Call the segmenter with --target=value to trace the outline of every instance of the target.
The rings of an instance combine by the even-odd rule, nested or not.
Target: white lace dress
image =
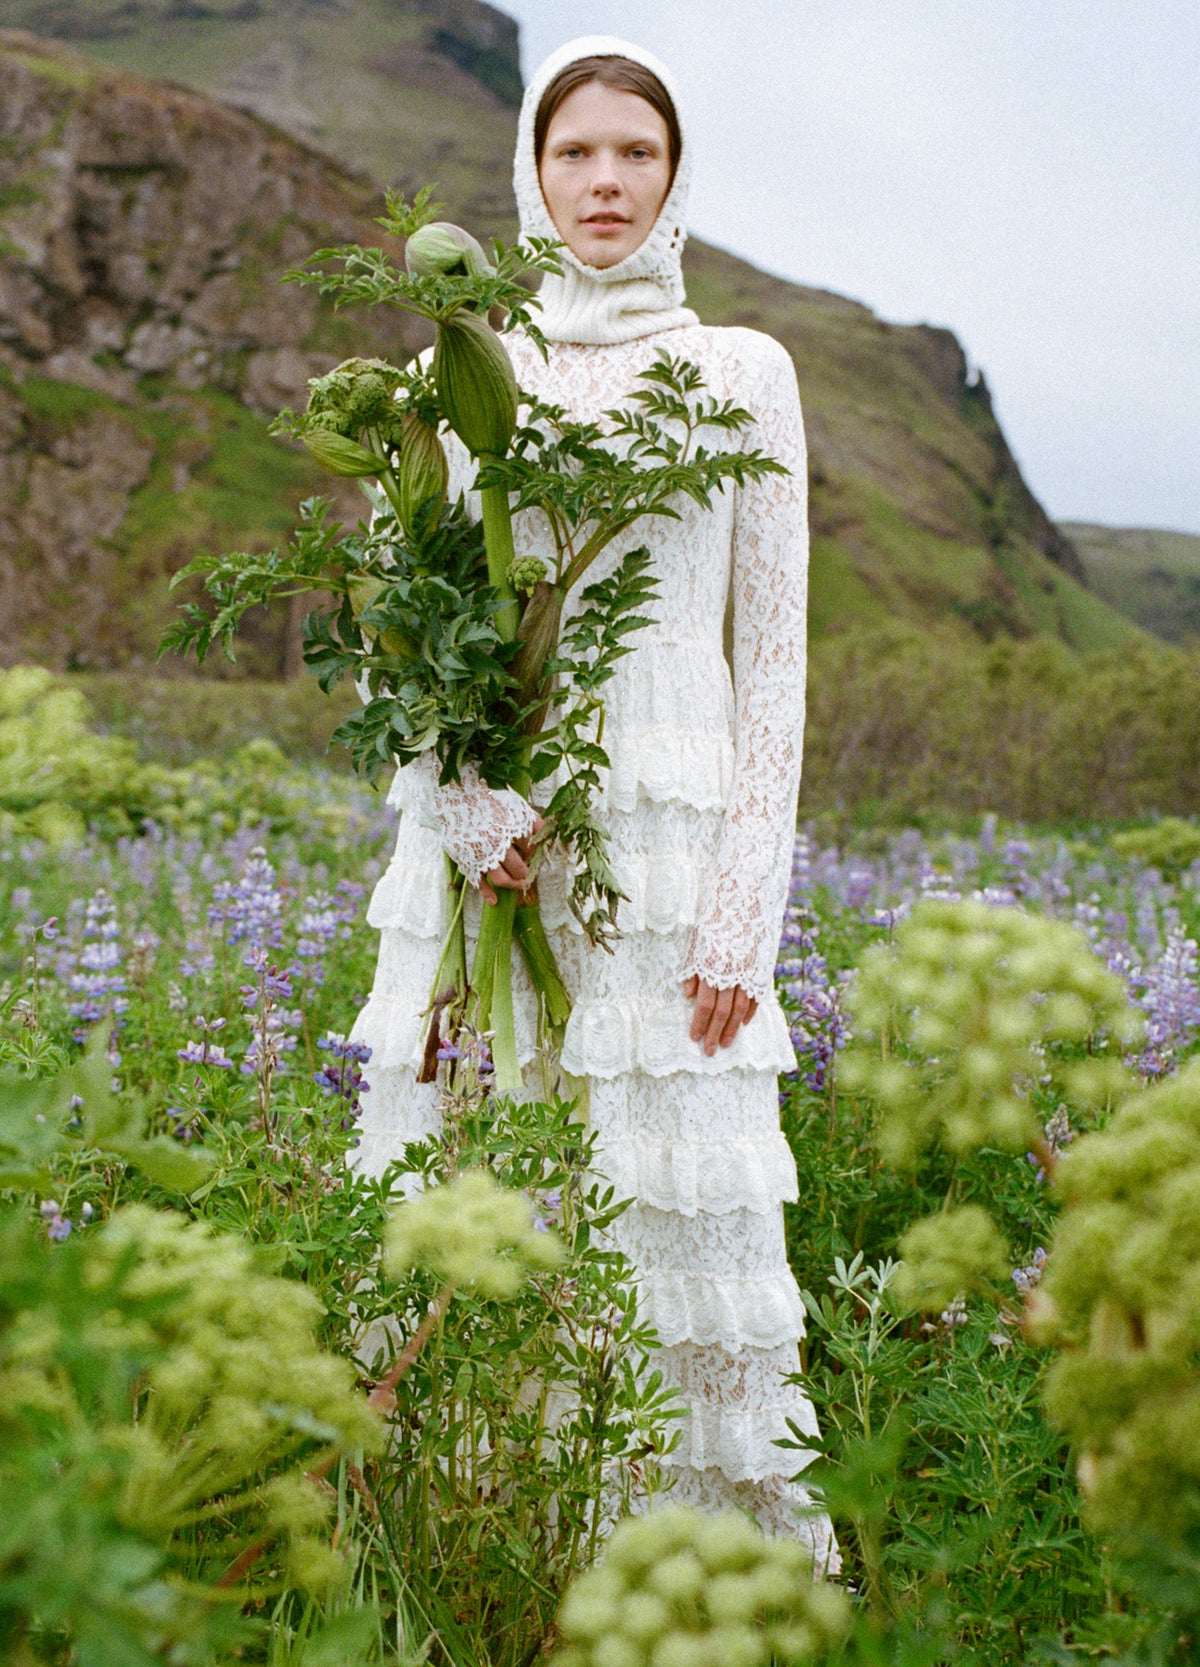
[[[633,1204],[615,1225],[616,1241],[638,1269],[642,1306],[665,1345],[657,1359],[689,1408],[675,1454],[676,1498],[712,1509],[735,1503],[751,1509],[767,1531],[812,1540],[819,1567],[833,1560],[828,1522],[796,1515],[810,1500],[793,1476],[806,1457],[774,1445],[789,1426],[816,1433],[811,1403],[784,1375],[796,1372],[804,1311],[786,1259],[781,1203],[797,1198],[796,1166],[779,1126],[777,1072],[795,1067],[787,1026],[773,991],[773,973],[789,877],[804,716],[807,546],[804,436],[793,366],[780,345],[755,331],[690,325],[611,345],[550,344],[548,364],[525,337],[507,338],[520,385],[587,421],[618,404],[660,349],[698,363],[711,396],[745,405],[757,419],[743,442],[781,460],[791,473],[718,495],[710,512],[683,501],[679,520],[643,520],[603,555],[584,582],[603,577],[626,548],[649,544],[661,593],[655,616],[607,686],[604,743],[612,762],[600,811],[612,835],[611,860],[625,894],[615,954],[592,950],[568,912],[566,869],[551,859],[538,878],[543,917],[573,1003],[561,1064],[588,1083],[589,1118],[599,1138],[599,1168]],[[358,1163],[376,1174],[411,1140],[437,1127],[436,1089],[416,1084],[422,1022],[445,925],[443,849],[475,880],[531,822],[522,801],[471,782],[441,790],[422,764],[399,771],[391,798],[402,811],[395,859],[375,890],[367,919],[382,932],[376,984],[352,1034],[373,1048]],[[732,1046],[709,1057],[688,1037],[693,1008],[681,985],[690,972],[723,989],[740,984],[761,1003]],[[517,551],[550,555],[549,534],[529,514],[518,518]],[[517,976],[518,1040],[524,1060],[534,1051],[527,987]],[[453,447],[453,487],[471,483],[463,452]],[[732,606],[733,679],[723,649],[727,606]],[[715,430],[701,443],[729,445]]]

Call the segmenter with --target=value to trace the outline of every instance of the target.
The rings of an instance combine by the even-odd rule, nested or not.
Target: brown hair
[[[682,150],[682,135],[675,107],[661,80],[648,68],[628,58],[617,55],[597,55],[582,58],[570,63],[551,80],[543,93],[535,116],[534,133],[535,161],[539,167],[550,124],[558,108],[569,94],[580,86],[593,82],[640,96],[661,115],[667,127],[672,183]]]

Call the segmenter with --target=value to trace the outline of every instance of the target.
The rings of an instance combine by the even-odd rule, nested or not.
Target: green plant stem
[[[502,640],[510,642],[516,639],[519,615],[517,599],[509,577],[509,571],[515,555],[510,507],[507,493],[502,486],[493,485],[480,488],[482,518],[489,582],[502,600],[495,616],[496,628]],[[485,457],[480,457],[480,463],[490,461]]]
[[[517,905],[514,918],[514,933],[518,947],[542,1004],[546,1019],[554,1031],[561,1032],[570,1015],[571,1003],[546,934],[540,911],[536,904]]]
[[[503,1093],[518,1092],[521,1086],[520,1064],[517,1058],[512,993],[512,945],[514,926],[518,932],[518,944],[551,1027],[560,1031],[570,1013],[570,1003],[535,904],[517,911],[515,895],[504,891],[495,905],[485,905],[472,970],[472,983],[477,999],[477,1024],[493,1033],[492,1050],[496,1088]],[[519,617],[518,601],[508,575],[515,554],[508,494],[501,486],[481,488],[482,522],[490,583],[502,600],[496,614],[496,628],[504,641],[516,639]],[[527,797],[530,784],[527,778],[513,783]]]
[[[472,967],[472,983],[476,996],[476,1022],[480,1030],[491,1031],[495,1089],[504,1094],[520,1091],[522,1080],[516,1045],[511,972],[511,954],[516,895],[512,890],[501,890],[496,903],[483,905],[480,930]]]

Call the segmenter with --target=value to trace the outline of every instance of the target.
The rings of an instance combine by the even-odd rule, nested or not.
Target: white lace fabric
[[[537,818],[531,806],[512,789],[494,790],[485,785],[473,763],[465,766],[458,782],[438,783],[432,762],[426,755],[399,773],[409,777],[415,769],[419,772],[407,786],[411,794],[409,809],[439,831],[443,847],[472,886],[478,886],[482,875],[500,865],[514,842],[533,833]]]
[[[599,810],[611,835],[610,859],[627,896],[617,920],[623,934],[611,955],[591,949],[566,905],[571,875],[561,855],[550,854],[539,878],[544,922],[574,1005],[561,1064],[586,1081],[599,1170],[633,1203],[614,1225],[614,1238],[638,1269],[641,1304],[666,1344],[659,1362],[684,1396],[683,1437],[672,1459],[673,1496],[710,1509],[742,1505],[770,1531],[805,1538],[821,1567],[837,1566],[830,1528],[796,1477],[808,1455],[778,1447],[794,1426],[815,1435],[813,1408],[795,1381],[804,1311],[786,1257],[781,1204],[798,1196],[796,1167],[779,1128],[777,1074],[795,1061],[772,981],[791,860],[804,707],[807,531],[803,432],[793,369],[779,345],[752,331],[693,325],[598,347],[552,342],[546,361],[523,336],[508,339],[520,385],[590,421],[616,405],[661,349],[699,364],[710,396],[747,406],[757,419],[745,443],[778,458],[791,472],[718,495],[710,512],[683,502],[677,519],[645,522],[608,549],[585,578],[599,580],[637,543],[650,547],[660,592],[654,616],[605,688],[604,746],[610,758]],[[436,1090],[416,1083],[422,1023],[445,924],[442,848],[474,879],[531,826],[531,809],[471,778],[455,794],[438,787],[431,761],[400,770],[391,796],[402,811],[395,859],[376,889],[368,917],[382,932],[376,983],[352,1034],[372,1047],[358,1164],[376,1175],[413,1140],[438,1128]],[[721,989],[740,984],[762,1004],[731,1048],[709,1057],[688,1036],[693,1005],[683,994],[683,977],[693,971]],[[538,1091],[534,1005],[523,969],[513,958],[518,1053]],[[529,513],[516,517],[517,549],[550,558],[549,533]],[[469,461],[451,443],[451,490],[470,488]],[[722,650],[727,603],[733,618],[733,668]],[[466,931],[473,937],[482,905],[468,893]],[[728,437],[712,432],[698,442],[723,447]]]

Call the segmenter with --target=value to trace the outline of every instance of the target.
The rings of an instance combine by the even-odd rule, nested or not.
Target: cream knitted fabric
[[[548,212],[539,183],[534,146],[534,122],[542,95],[553,77],[577,59],[594,56],[623,56],[643,65],[661,80],[673,103],[683,139],[676,175],[657,221],[643,244],[623,261],[604,270],[583,264],[565,247],[559,251],[564,269],[562,276],[546,275],[539,293],[542,311],[536,322],[548,340],[586,344],[614,344],[699,322],[694,312],[686,308],[681,258],[686,235],[684,218],[690,173],[690,146],[678,90],[668,69],[645,50],[613,36],[584,36],[570,42],[545,59],[526,89],[520,114],[513,175],[522,236],[558,239],[559,235]]]

